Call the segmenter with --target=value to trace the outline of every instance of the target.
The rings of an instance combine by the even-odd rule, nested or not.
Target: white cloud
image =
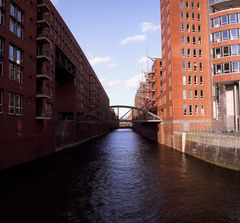
[[[137,75],[139,74],[135,75],[131,78],[125,81],[125,87],[128,88],[134,88],[138,87],[139,81],[139,75]]]
[[[113,80],[111,81],[110,81],[105,85],[110,88],[118,86],[123,82],[119,80]]]
[[[147,64],[148,60],[148,58],[147,57],[143,57],[138,60],[139,63],[144,65]]]
[[[97,56],[97,57],[92,58],[94,59],[90,59],[90,63],[93,65],[97,65],[96,64],[108,62],[112,60],[112,58],[108,56],[103,57],[101,56]]]
[[[146,35],[142,34],[138,34],[140,35],[130,36],[121,41],[121,45],[125,45],[131,42],[142,42],[146,39]]]
[[[160,30],[160,25],[157,25],[153,23],[148,22],[144,22],[142,23],[141,24],[141,29],[143,33],[151,32],[155,31]]]
[[[108,68],[115,68],[119,67],[119,64],[115,63],[112,63],[108,65]]]

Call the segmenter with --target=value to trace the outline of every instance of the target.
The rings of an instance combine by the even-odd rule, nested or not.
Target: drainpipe
[[[238,84],[234,83],[234,121],[235,131],[238,131],[238,114],[239,116],[238,109],[239,105],[238,98],[238,94],[237,85]]]

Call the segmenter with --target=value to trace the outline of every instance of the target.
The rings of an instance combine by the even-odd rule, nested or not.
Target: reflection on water
[[[219,168],[187,156],[168,148],[161,147],[155,143],[147,140],[129,130],[119,130],[101,138],[84,144],[71,150],[54,155],[17,170],[2,173],[0,177],[0,222],[107,222],[240,222],[240,196],[239,192],[240,174]]]

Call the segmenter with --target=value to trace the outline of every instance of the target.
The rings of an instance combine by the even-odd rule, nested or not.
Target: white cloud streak
[[[109,56],[104,56],[106,57],[99,56],[97,56],[92,59],[90,59],[90,63],[93,65],[94,65],[107,62],[111,61],[113,59]]]
[[[119,66],[120,65],[116,63],[112,63],[108,65],[108,68],[118,68]]]
[[[142,23],[141,24],[141,29],[142,33],[153,32],[159,30],[160,30],[160,25],[157,25],[153,23],[148,22],[144,22]]]
[[[121,41],[121,45],[125,45],[130,43],[131,42],[141,42],[145,41],[146,37],[146,35],[142,34],[138,34],[140,35],[130,36]]]

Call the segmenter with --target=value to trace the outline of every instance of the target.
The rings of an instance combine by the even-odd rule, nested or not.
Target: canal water
[[[210,222],[240,222],[240,173],[222,169],[182,154],[169,148],[165,148],[138,135],[129,129],[124,130],[118,130],[98,139],[83,144],[77,147],[27,165],[0,174],[0,223],[11,222],[51,223],[104,222],[123,223],[154,222],[176,222],[180,223],[191,222],[205,223]]]

